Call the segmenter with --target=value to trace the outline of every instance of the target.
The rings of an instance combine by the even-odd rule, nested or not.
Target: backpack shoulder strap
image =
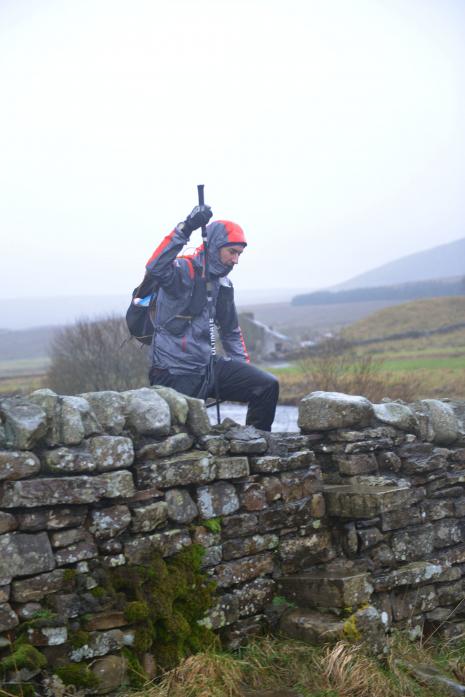
[[[150,274],[146,271],[143,279],[139,286],[133,291],[133,297],[140,297],[142,298],[153,294],[158,288],[158,283],[151,278]]]

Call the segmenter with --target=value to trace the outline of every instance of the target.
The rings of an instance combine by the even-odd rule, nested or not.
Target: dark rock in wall
[[[40,460],[33,452],[9,451],[0,451],[0,480],[17,480],[31,477],[39,473],[40,469]]]
[[[48,571],[54,568],[56,564],[47,533],[29,534],[15,532],[0,535],[0,577],[33,575]]]

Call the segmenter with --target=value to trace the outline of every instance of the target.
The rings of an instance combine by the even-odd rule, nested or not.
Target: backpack
[[[140,292],[146,280],[144,277],[144,281],[132,292],[132,299],[126,313],[126,321],[129,332],[129,334],[143,344],[150,345],[153,337],[156,302],[158,287],[155,283],[151,291],[145,296]]]
[[[143,344],[151,345],[155,328],[155,322],[156,306],[159,284],[146,273],[141,284],[133,290],[131,302],[126,313],[126,322],[130,335]],[[178,317],[186,320],[200,313],[206,301],[205,286],[202,278],[195,271],[192,262],[189,258],[184,257],[188,262],[194,282],[193,290],[189,305],[186,309],[185,314],[170,319],[175,321]]]

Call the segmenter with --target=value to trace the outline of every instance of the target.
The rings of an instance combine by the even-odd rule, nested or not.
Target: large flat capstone
[[[441,445],[448,445],[456,441],[460,433],[460,423],[452,407],[447,403],[434,399],[425,399],[410,405],[413,410],[416,414],[426,416],[428,420],[428,427],[425,435],[428,440]]]
[[[378,421],[401,430],[412,433],[416,433],[419,426],[417,418],[408,406],[395,402],[388,402],[373,405],[375,415]]]
[[[298,423],[303,432],[337,429],[351,427],[361,427],[368,426],[374,417],[373,405],[367,399],[361,396],[354,396],[336,392],[315,391],[300,401]]]

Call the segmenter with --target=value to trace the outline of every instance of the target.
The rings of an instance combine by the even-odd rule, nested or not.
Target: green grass
[[[44,355],[36,358],[5,360],[0,361],[0,378],[15,377],[25,375],[32,375],[45,374],[50,363],[50,359]]]
[[[315,390],[325,390],[361,394],[376,403],[385,397],[407,401],[426,398],[462,398],[465,391],[465,347],[419,348],[401,346],[397,352],[390,341],[389,349],[383,352],[378,344],[376,353],[369,347],[360,348],[356,355],[347,354],[335,357],[330,354],[318,358],[312,357],[292,362],[289,366],[280,368],[268,368],[279,380],[281,385],[280,400],[282,404],[297,404],[308,393]],[[372,360],[367,371],[363,369],[363,362]]]
[[[31,392],[44,386],[45,375],[50,362],[47,357],[38,357],[40,358],[28,359],[8,360],[0,361],[0,395],[21,394],[26,394]]]
[[[460,370],[465,370],[465,355],[458,357],[430,357],[426,356],[390,358],[382,362],[382,370],[388,372],[409,372],[413,370],[432,370],[436,371],[449,370],[459,371]]]
[[[0,396],[17,395],[25,395],[37,389],[44,387],[44,378],[41,374],[37,376],[31,376],[8,378],[0,378]]]
[[[460,356],[448,356],[447,353],[443,357],[437,356],[429,356],[426,352],[423,356],[414,351],[397,355],[393,352],[389,352],[388,356],[376,356],[381,361],[377,372],[407,372],[424,369],[431,370],[465,370],[465,353]],[[302,365],[299,361],[294,361],[288,366],[280,368],[268,368],[266,369],[279,379],[288,376],[299,376],[304,374],[304,369]],[[351,370],[350,365],[348,370]]]

